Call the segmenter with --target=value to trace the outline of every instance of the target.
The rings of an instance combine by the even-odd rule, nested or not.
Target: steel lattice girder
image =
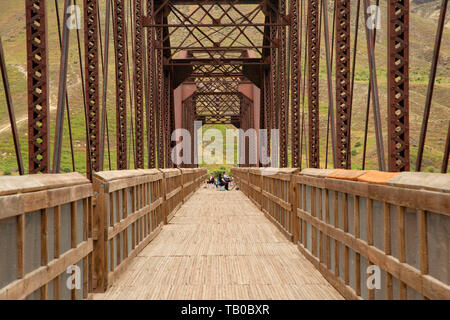
[[[163,51],[160,49],[156,50],[156,88],[158,92],[157,117],[157,138],[156,136],[157,144],[158,168],[164,168],[164,105],[164,100],[165,96],[164,91],[164,68]],[[162,27],[155,28],[156,38],[156,43],[161,43],[163,39],[163,35],[164,31]],[[159,13],[155,18],[155,20],[162,24],[163,18],[162,13]]]
[[[292,167],[295,168],[299,167],[300,163],[300,96],[301,66],[300,44],[299,39],[300,35],[299,8],[299,0],[290,0],[291,31],[290,40],[291,77],[291,143],[292,163]]]
[[[320,39],[319,20],[320,12],[318,0],[309,0],[308,5],[308,21],[307,25],[308,41],[308,92],[309,126],[309,167],[314,168],[320,168],[319,143],[319,72],[320,50]]]
[[[206,77],[210,78],[215,77],[243,77],[242,66],[240,65],[231,65],[227,64],[213,65],[206,65],[200,64],[193,67],[192,77],[200,78]]]
[[[278,74],[277,69],[277,47],[271,47],[270,52],[270,59],[271,63],[270,68],[270,99],[271,97],[270,112],[271,116],[270,117],[271,122],[270,127],[272,129],[277,129],[277,108],[279,100],[279,89],[278,87],[279,83],[277,78]],[[272,39],[276,39],[277,35],[277,27],[273,25],[269,27],[270,37]],[[277,20],[275,14],[270,15],[270,20],[273,24]]]
[[[155,29],[150,27],[147,31],[147,71],[148,83],[146,89],[148,93],[147,98],[147,121],[148,151],[149,155],[148,160],[148,168],[156,168],[156,154],[155,141],[156,137],[155,132],[155,126],[157,107],[156,107],[158,99],[158,91],[153,88],[157,88],[156,71],[155,43]],[[152,17],[154,10],[154,0],[147,0],[147,16]]]
[[[409,0],[394,0],[388,2],[388,29],[389,33],[388,38],[388,159],[389,171],[410,171],[409,130]]]
[[[169,17],[170,23],[163,23],[159,21],[153,22],[149,16],[143,18],[143,27],[158,28],[166,28],[172,31],[166,37],[181,39],[170,46],[159,43],[156,49],[170,50],[169,60],[182,50],[200,49],[205,51],[212,59],[220,51],[227,49],[252,49],[262,55],[262,49],[278,46],[274,38],[269,37],[262,29],[267,26],[286,26],[290,23],[287,18],[279,12],[278,8],[270,0],[244,2],[238,1],[173,1],[159,1],[155,13],[162,11]],[[280,16],[281,20],[274,19],[272,23],[263,22],[264,17],[269,10]],[[267,46],[255,42],[255,35],[259,35],[261,39],[265,38],[269,40]],[[180,6],[190,4],[189,14],[184,13]],[[226,50],[227,55],[233,52]]]
[[[85,94],[87,102],[88,114],[87,161],[87,174],[90,179],[92,176],[91,167],[94,172],[99,170],[100,158],[100,145],[99,147],[100,140],[99,133],[100,125],[99,118],[100,112],[99,105],[100,101],[99,96],[99,55],[98,50],[99,46],[98,33],[98,0],[84,0],[84,21],[85,67],[85,80],[86,78]]]
[[[27,45],[27,76],[28,98],[28,128],[29,150],[29,174],[42,173],[48,173],[50,164],[49,153],[49,129],[50,125],[49,118],[48,76],[47,29],[46,2],[41,0],[26,0],[26,23]]]
[[[116,126],[117,148],[117,170],[123,170],[127,169],[127,99],[127,84],[126,47],[126,28],[124,0],[114,0],[114,36],[116,55]]]
[[[337,139],[336,143],[337,165],[338,168],[347,169],[351,168],[351,162],[350,125],[350,75],[351,71],[350,56],[350,0],[338,0],[336,3],[336,75],[336,127],[336,135]]]
[[[287,139],[288,133],[288,111],[287,100],[288,96],[287,91],[287,56],[286,54],[287,50],[286,27],[283,26],[278,28],[278,34],[280,41],[280,47],[278,51],[278,71],[279,97],[279,118],[280,140],[280,167],[288,167],[288,143]],[[282,15],[285,15],[286,11],[286,0],[279,0],[279,10]],[[277,16],[278,20],[278,24],[281,24],[280,16]]]
[[[192,168],[196,167],[195,161],[194,148],[195,139],[194,130],[194,122],[196,118],[194,104],[195,106],[195,99],[194,95],[192,95],[183,102],[183,106],[182,110],[183,114],[183,123],[182,127],[187,130],[190,134],[191,150],[191,164],[182,163],[181,166],[185,168]]]
[[[265,111],[264,127],[267,131],[267,154],[270,155],[271,149],[270,151],[271,145],[271,131],[270,131],[272,124],[271,100],[270,79],[270,72],[268,71],[269,72],[264,72],[264,80],[263,78],[264,84],[264,98],[263,96],[264,102],[264,113]],[[268,167],[269,164],[264,165]]]
[[[171,156],[170,157],[171,151],[170,147],[171,143],[171,116],[172,110],[171,99],[172,93],[171,95],[172,89],[170,83],[171,81],[170,76],[170,72],[165,72],[164,75],[164,126],[165,148],[165,167],[168,168],[172,167]]]
[[[135,43],[134,50],[134,88],[135,110],[135,141],[136,151],[135,168],[144,168],[144,108],[143,75],[143,37],[144,31],[141,24],[143,12],[142,0],[134,0],[134,15],[135,19],[134,26],[135,27],[134,34],[134,39]]]
[[[240,152],[244,152],[245,157],[244,159],[244,163],[240,163],[240,166],[244,167],[248,167],[252,165],[250,165],[250,152],[254,153],[256,150],[253,148],[256,146],[252,146],[252,150],[250,150],[250,142],[245,136],[241,136],[245,133],[242,133],[249,129],[254,128],[254,111],[252,107],[253,105],[252,101],[245,96],[241,94],[239,98],[240,102],[240,128],[243,129],[239,133]]]
[[[228,124],[240,116],[241,98],[242,94],[238,91],[238,87],[241,82],[241,78],[227,77],[223,77],[219,79],[215,78],[201,77],[197,78],[195,74],[194,82],[196,83],[197,89],[196,93],[194,94],[196,103],[195,104],[196,115],[209,124],[214,123],[224,123]]]

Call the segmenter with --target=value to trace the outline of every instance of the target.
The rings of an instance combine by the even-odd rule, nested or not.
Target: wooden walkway
[[[106,293],[93,295],[93,299],[213,299],[233,300],[244,299],[344,299],[300,253],[294,244],[290,243],[281,233],[241,191],[220,192],[202,187],[183,205],[169,224],[165,226],[159,235],[132,261],[127,269]]]

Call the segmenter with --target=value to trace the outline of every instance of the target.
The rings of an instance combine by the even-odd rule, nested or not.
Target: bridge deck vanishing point
[[[241,191],[220,192],[215,190],[201,188],[183,205],[170,222],[152,242],[131,261],[129,267],[104,294],[93,294],[93,299],[217,299],[229,300],[253,299],[344,299],[299,251],[293,243],[288,241],[285,237]]]

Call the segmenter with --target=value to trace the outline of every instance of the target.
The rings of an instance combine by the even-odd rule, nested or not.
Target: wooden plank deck
[[[344,299],[301,254],[294,244],[290,243],[281,233],[241,191],[222,192],[209,189],[201,188],[182,206],[173,219],[149,245],[132,261],[127,269],[106,293],[93,295],[93,299],[213,299],[235,300],[242,299]]]

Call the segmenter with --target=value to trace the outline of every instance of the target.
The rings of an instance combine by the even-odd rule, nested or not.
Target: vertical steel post
[[[156,43],[160,48],[156,49],[156,84],[155,88],[158,92],[157,119],[157,144],[158,166],[160,168],[165,168],[164,162],[164,144],[165,140],[164,113],[165,98],[164,73],[164,65],[163,48],[163,27],[159,26],[156,29]],[[155,18],[155,22],[159,24],[163,24],[163,13],[160,11]]]
[[[127,46],[126,41],[125,26],[126,22],[125,17],[125,7],[124,0],[114,0],[114,36],[116,55],[116,126],[117,148],[117,170],[124,170],[128,168],[127,161],[127,97],[127,67],[126,54]]]
[[[337,167],[344,169],[351,169],[351,149],[350,140],[351,136],[350,119],[350,104],[351,100],[350,91],[350,74],[351,70],[350,57],[350,0],[337,0],[336,5],[336,56],[336,141]]]
[[[46,0],[26,0],[26,25],[27,47],[27,75],[28,107],[29,171],[30,174],[41,173],[48,173],[50,165],[49,152],[49,101],[48,90],[49,84],[48,80],[47,27]]]
[[[300,43],[299,39],[300,35],[300,25],[299,18],[300,20],[299,0],[290,0],[290,13],[291,23],[290,48],[291,70],[290,68],[291,76],[291,141],[292,167],[296,168],[300,166],[300,98],[301,66],[301,60]]]
[[[135,139],[136,151],[135,168],[144,168],[144,108],[143,73],[143,35],[144,31],[142,25],[142,19],[143,11],[142,0],[134,0],[134,42],[135,42],[133,58],[134,58],[134,88],[135,110]]]
[[[87,146],[91,146],[87,150],[87,174],[91,179],[92,173],[90,170],[99,171],[100,166],[99,126],[100,128],[99,117],[100,113],[99,106],[99,79],[98,28],[98,0],[84,0],[84,37],[85,59],[85,77],[86,81],[85,92],[87,103],[88,112],[87,113],[88,127]]]
[[[148,164],[148,168],[154,168],[156,167],[155,128],[155,115],[156,111],[157,95],[155,75],[155,28],[147,28],[147,78],[148,80],[145,89],[147,93],[147,134]],[[154,11],[154,0],[147,0],[147,16],[152,18]]]
[[[319,73],[320,51],[320,40],[319,19],[320,17],[319,0],[309,0],[308,5],[307,41],[309,45],[308,50],[308,89],[309,141],[309,167],[314,168],[320,168],[319,142]]]
[[[388,165],[389,171],[410,171],[409,131],[409,0],[393,0],[388,2]]]
[[[277,55],[278,49],[272,42],[270,49],[270,74],[269,78],[270,90],[270,129],[280,129],[277,124],[279,124],[277,115],[279,104],[279,85],[277,67]],[[277,27],[272,25],[270,28],[270,39],[276,42],[277,34]],[[270,17],[270,22],[275,25],[277,22],[277,17],[275,13],[271,10]],[[271,146],[273,137],[270,134],[270,140]],[[272,163],[271,166],[278,166]],[[275,150],[270,150],[271,154]]]
[[[278,34],[280,42],[280,46],[278,52],[278,80],[277,80],[279,87],[278,93],[279,97],[279,118],[280,140],[280,167],[287,167],[288,165],[288,110],[287,102],[288,96],[286,78],[287,80],[287,50],[286,27],[281,25],[278,29]],[[286,0],[279,0],[279,8],[278,23],[281,24],[282,20],[286,13]]]

